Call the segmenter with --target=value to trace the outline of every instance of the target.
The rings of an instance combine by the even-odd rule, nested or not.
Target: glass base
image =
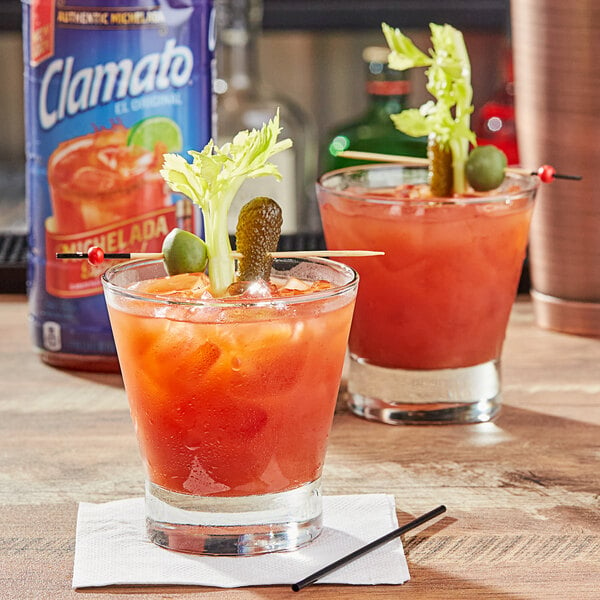
[[[432,370],[411,370],[384,368],[367,363],[357,357],[351,356],[348,379],[347,402],[350,409],[356,414],[367,419],[390,424],[452,424],[486,422],[492,419],[499,410],[501,401],[500,390],[500,371],[498,361],[490,361],[482,364],[464,368]]]
[[[150,482],[146,482],[146,525],[149,538],[155,544],[175,551],[197,554],[229,556],[251,555],[294,550],[309,543],[320,534],[322,527],[322,503],[320,479],[293,490],[279,493],[239,497],[196,496],[172,492]]]

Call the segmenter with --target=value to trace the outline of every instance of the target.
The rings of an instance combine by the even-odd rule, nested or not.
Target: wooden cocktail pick
[[[385,154],[356,151],[340,151],[336,155],[343,158],[376,162],[385,162],[416,166],[429,166],[429,159],[424,158]],[[555,179],[576,180],[581,180],[582,176],[556,173],[556,170],[550,165],[541,165],[535,172],[524,168],[516,167],[507,167],[504,171],[524,175],[537,175],[543,183],[548,183]]]
[[[99,265],[105,260],[114,259],[118,260],[157,259],[163,259],[163,254],[158,252],[152,253],[105,253],[99,246],[92,246],[85,252],[61,253],[56,254],[56,259],[86,259],[93,265]],[[384,255],[384,252],[378,251],[356,250],[317,250],[313,251],[284,251],[270,253],[273,258],[328,257],[366,257],[371,256]],[[242,255],[236,251],[231,253],[232,258],[240,258]]]

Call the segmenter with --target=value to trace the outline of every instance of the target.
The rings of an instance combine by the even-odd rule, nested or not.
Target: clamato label
[[[175,226],[197,229],[200,221],[185,199],[171,192],[160,175],[164,153],[202,148],[211,137],[212,88],[211,73],[214,56],[213,0],[194,0],[184,3],[106,0],[23,0],[26,112],[27,182],[30,231],[30,306],[35,344],[43,350],[74,355],[115,355],[115,349],[100,282],[100,274],[109,264],[94,267],[82,260],[56,260],[56,252],[86,252],[90,245],[99,245],[108,252],[160,252],[165,235]]]
[[[167,40],[163,52],[151,53],[143,56],[135,63],[128,58],[78,69],[74,56],[52,60],[46,69],[41,81],[38,104],[40,126],[45,130],[50,129],[63,119],[94,108],[99,105],[155,92],[187,86],[193,73],[194,57],[189,47],[177,46],[175,40]],[[59,90],[58,97],[51,98],[50,92],[53,83]]]

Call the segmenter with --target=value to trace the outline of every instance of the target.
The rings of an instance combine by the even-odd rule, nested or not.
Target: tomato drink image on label
[[[391,117],[396,127],[411,137],[428,137],[428,158],[380,156],[378,160],[397,164],[378,164],[342,169],[323,174],[317,182],[317,194],[327,248],[374,248],[385,253],[360,264],[352,257],[341,259],[358,270],[361,280],[349,343],[348,406],[359,416],[391,424],[439,424],[485,422],[493,418],[501,407],[500,361],[506,328],[517,289],[526,252],[534,199],[539,185],[559,177],[553,167],[546,165],[536,171],[508,168],[505,153],[493,146],[478,146],[470,125],[472,98],[469,58],[461,32],[450,26],[430,24],[432,49],[423,53],[402,32],[383,23],[383,32],[390,50],[388,63],[391,69],[426,67],[427,89],[434,98],[419,108],[407,109]]]
[[[204,145],[211,136],[211,65],[213,61],[213,8],[211,0],[195,0],[183,6],[170,2],[129,2],[126,7],[115,1],[51,2],[28,0],[23,3],[26,123],[28,220],[30,229],[29,282],[30,310],[34,343],[44,361],[57,366],[95,370],[116,370],[118,364],[99,277],[104,268],[87,263],[56,260],[56,253],[87,251],[90,245],[100,245],[108,252],[159,252],[165,235],[175,226],[197,231],[201,221],[187,199],[169,189],[160,175],[163,154]]]
[[[163,154],[169,149],[163,142],[157,141],[151,151],[137,144],[128,144],[127,140],[129,132],[123,125],[116,124],[108,128],[61,143],[51,156],[48,165],[48,177],[53,215],[52,228],[62,233],[78,233],[113,223],[125,221],[130,216],[163,209],[171,205],[170,195],[159,173]],[[127,248],[136,241],[127,240]],[[159,231],[155,238],[165,234]]]

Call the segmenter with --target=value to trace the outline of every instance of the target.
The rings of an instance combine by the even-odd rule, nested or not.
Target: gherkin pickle
[[[243,206],[239,214],[236,232],[236,248],[242,255],[239,261],[239,281],[249,281],[258,279],[269,280],[272,262],[271,253],[277,250],[282,224],[282,212],[280,206],[272,199],[265,197],[256,197]]]
[[[430,162],[429,171],[429,183],[432,197],[450,197],[453,193],[453,183],[452,154],[449,148],[444,147],[436,140],[435,136],[430,135],[428,141],[428,157]]]

